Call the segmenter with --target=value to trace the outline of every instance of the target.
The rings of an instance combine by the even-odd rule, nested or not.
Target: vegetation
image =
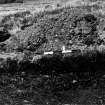
[[[81,50],[81,46],[78,45],[89,46],[93,46],[97,44],[99,44],[99,39],[101,43],[104,42],[100,40],[99,31],[100,30],[96,27],[99,27],[101,19],[104,21],[104,16],[103,16],[99,13],[93,13],[92,10],[93,7],[91,6],[85,6],[81,7],[67,7],[59,9],[55,9],[54,11],[47,11],[41,12],[37,14],[34,14],[34,17],[29,11],[17,13],[16,14],[7,16],[2,20],[1,25],[2,26],[4,27],[4,30],[6,30],[12,34],[15,34],[11,41],[14,41],[15,38],[16,45],[18,49],[22,49],[19,47],[21,47],[24,49],[26,49],[33,52],[38,52],[49,51],[58,49],[60,50],[62,45],[69,47],[78,46]],[[10,50],[12,48],[11,43],[7,45],[10,46]]]
[[[1,27],[4,27],[4,30],[8,31],[9,33],[10,31],[10,34],[14,33],[15,35],[16,33],[17,32],[22,30],[26,27],[33,25],[33,16],[30,11],[25,11],[23,12],[18,12],[15,14],[11,14],[7,16],[4,17],[1,22]],[[14,32],[15,31],[17,31],[15,33]]]

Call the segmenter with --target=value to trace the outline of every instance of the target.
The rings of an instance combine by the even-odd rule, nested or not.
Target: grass
[[[17,27],[19,29],[20,28],[19,32],[20,30],[21,32],[21,29],[23,29],[28,26],[32,25],[32,15],[30,11],[26,11],[24,12],[18,12],[15,14],[11,15],[11,14],[7,16],[4,17],[1,22],[1,26],[5,28],[3,29],[8,31],[10,30],[14,31]],[[14,34],[16,34],[15,32]]]

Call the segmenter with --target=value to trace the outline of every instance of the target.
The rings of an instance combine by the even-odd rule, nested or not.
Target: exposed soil
[[[104,96],[105,90],[104,91],[105,85],[104,86],[105,78],[105,66],[103,65],[105,61],[104,59],[105,55],[103,54],[97,53],[90,56],[86,55],[87,56],[79,56],[63,57],[63,59],[61,55],[56,55],[52,57],[46,57],[42,59],[35,63],[31,63],[28,61],[20,62],[18,65],[17,62],[12,60],[8,60],[5,67],[1,69],[0,83],[0,96],[2,101],[0,101],[2,105],[6,104],[11,105],[17,104],[15,105],[24,105],[28,104],[32,105],[36,104],[41,105],[51,105],[78,104],[85,104],[83,105],[90,104],[94,104],[98,105],[101,104],[105,104]]]

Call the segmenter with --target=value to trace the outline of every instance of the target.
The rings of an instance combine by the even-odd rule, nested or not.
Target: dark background
[[[25,0],[0,0],[0,4],[11,3],[21,3]]]

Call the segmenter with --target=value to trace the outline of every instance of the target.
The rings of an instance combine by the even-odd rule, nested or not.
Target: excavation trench
[[[47,80],[50,80],[50,85],[49,83],[50,89],[50,90],[54,91],[57,90],[68,89],[73,88],[73,89],[78,87],[79,86],[86,87],[93,86],[94,82],[93,84],[94,81],[98,83],[99,83],[100,78],[104,80],[105,70],[105,54],[103,53],[95,52],[97,53],[93,53],[82,55],[81,54],[72,56],[63,56],[59,54],[56,54],[52,56],[49,55],[49,56],[44,57],[36,62],[32,63],[33,62],[26,61],[18,63],[17,62],[17,61],[10,60],[6,62],[5,68],[2,68],[1,71],[1,75],[4,74],[11,74],[9,75],[14,76],[18,74],[19,74],[19,76],[23,75],[22,77],[27,78],[32,78],[29,76],[38,76],[45,79],[43,83],[42,81],[42,84],[45,85],[44,83],[49,81]],[[24,76],[23,74],[21,73],[24,73]],[[73,83],[74,82],[76,83]]]
[[[102,71],[104,72],[105,67],[104,62],[105,64],[105,54],[103,53],[101,53],[97,51],[96,52],[92,52],[87,54],[82,55],[82,54],[67,55],[61,54],[57,54],[44,56],[40,59],[34,62],[30,62],[29,60],[22,61],[18,63],[17,60],[13,60],[7,59],[7,60],[5,64],[5,68],[3,68],[7,70],[4,70],[10,72],[10,73],[22,71],[32,73],[30,72],[34,72],[35,74],[39,73],[40,75],[40,73],[45,74],[49,74],[54,71],[54,72],[59,74],[60,73],[64,74],[62,73],[78,72],[91,72]]]

